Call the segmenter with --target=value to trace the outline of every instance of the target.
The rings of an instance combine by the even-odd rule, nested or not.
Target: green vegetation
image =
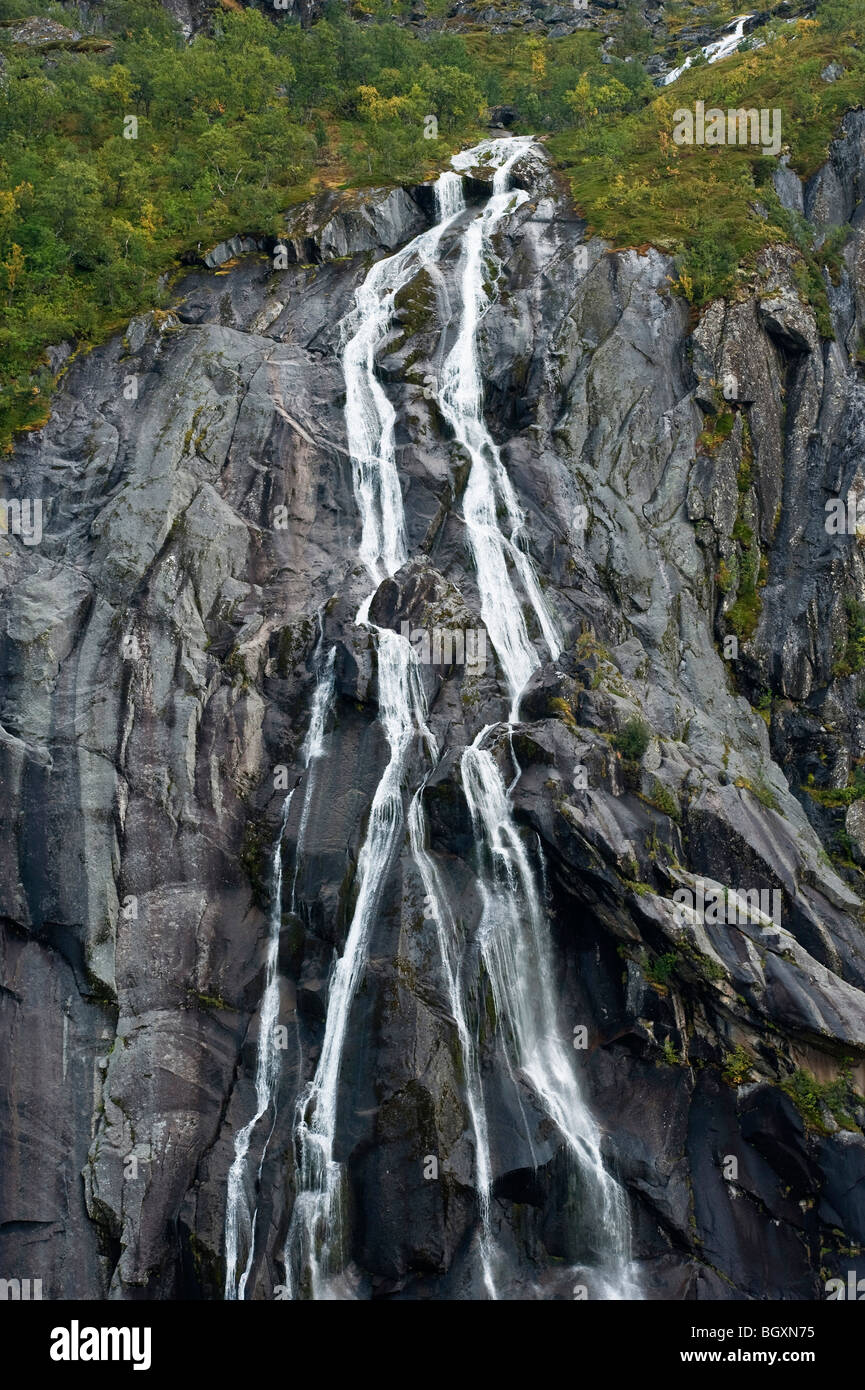
[[[199,1004],[208,1009],[219,1011],[225,1010],[229,1007],[224,999],[220,996],[211,996],[194,990],[191,997],[195,999]]]
[[[736,600],[725,616],[728,627],[743,641],[749,640],[756,630],[762,606],[759,589],[765,585],[768,577],[768,560],[753,543],[752,531],[746,529],[747,540],[733,534],[741,543],[738,590]]]
[[[600,35],[585,30],[554,39],[512,31],[499,36],[448,18],[444,0],[429,0],[428,11],[438,27],[420,36],[393,21],[407,14],[405,0],[363,0],[355,21],[337,4],[306,30],[277,11],[266,14],[223,0],[207,32],[187,44],[158,0],[108,0],[75,25],[92,33],[48,51],[13,46],[11,21],[35,14],[70,25],[70,12],[48,0],[4,0],[0,53],[5,65],[0,101],[0,450],[8,448],[14,429],[38,427],[46,418],[53,377],[45,347],[65,340],[86,348],[125,324],[132,314],[163,305],[186,259],[234,232],[278,236],[284,210],[318,190],[428,179],[464,142],[481,137],[488,105],[511,102],[521,114],[520,130],[542,134],[591,226],[620,246],[657,245],[678,257],[677,288],[695,307],[744,283],[761,246],[791,238],[801,251],[801,286],[828,331],[822,267],[837,275],[841,242],[832,237],[815,253],[808,229],[786,215],[771,190],[771,161],[750,147],[675,146],[671,138],[673,111],[701,99],[706,105],[780,107],[795,167],[806,174],[819,165],[845,111],[857,105],[863,89],[865,20],[859,0],[824,0],[815,21],[768,25],[766,47],[690,70],[670,90],[654,88],[637,58],[650,50],[635,2],[623,8],[609,64],[601,62]],[[744,633],[753,623],[760,562],[755,548],[745,545],[733,620]],[[722,23],[734,14],[726,0],[709,8],[675,0],[667,9],[671,33],[694,20]],[[711,428],[708,447],[732,427],[733,413],[725,409]],[[838,82],[824,83],[819,73],[833,59],[845,69]],[[439,123],[432,139],[426,118],[432,113]]]
[[[784,209],[771,189],[769,196],[775,220],[784,232],[787,240],[798,248],[802,258],[795,272],[795,279],[801,296],[814,307],[818,330],[824,338],[832,335],[831,313],[823,276],[824,266],[834,284],[838,283],[842,263],[840,253],[849,235],[849,226],[843,226],[831,229],[819,250],[815,252],[812,246],[812,233],[808,222],[800,215]]]
[[[740,641],[747,641],[753,636],[758,624],[762,605],[761,590],[768,580],[768,557],[762,554],[752,528],[748,523],[752,482],[752,470],[753,458],[747,421],[743,421],[742,458],[737,477],[739,502],[736,520],[731,533],[736,549],[729,569],[723,560],[725,573],[718,575],[719,587],[724,594],[735,590],[736,599],[724,616],[728,630],[736,635]]]
[[[694,972],[706,983],[716,983],[727,979],[727,973],[719,962],[702,952],[690,940],[682,939],[675,951],[664,954],[648,964],[642,963],[646,980],[665,989],[676,974],[687,982],[693,982]]]
[[[626,721],[622,728],[613,737],[613,745],[625,760],[631,762],[639,762],[645,754],[651,739],[651,731],[648,725],[638,717],[633,717]]]
[[[727,979],[727,973],[722,965],[711,957],[700,952],[694,948],[693,952],[689,952],[692,956],[700,972],[706,980],[713,982],[719,982]]]
[[[854,1130],[858,1127],[850,1111],[863,1103],[852,1086],[851,1063],[841,1068],[840,1076],[830,1083],[821,1083],[806,1069],[798,1069],[782,1083],[782,1088],[797,1107],[808,1128],[822,1134],[830,1132],[824,1118],[824,1108],[828,1110],[837,1124],[843,1129]]]
[[[753,1059],[742,1045],[737,1045],[735,1049],[726,1055],[722,1072],[723,1079],[731,1086],[739,1086],[748,1078],[753,1066]]]
[[[268,905],[269,893],[268,856],[270,845],[267,828],[263,823],[250,820],[245,825],[244,840],[240,855],[241,862],[248,876],[256,905],[265,909]]]
[[[764,721],[769,729],[771,728],[772,706],[772,697],[771,692],[764,690],[758,697],[756,703],[751,706],[754,710]]]
[[[836,868],[842,868],[849,874],[854,874],[862,877],[861,867],[856,863],[855,850],[852,839],[844,829],[838,829],[835,834],[830,853],[831,860]]]
[[[737,777],[734,782],[735,786],[749,791],[765,808],[780,812],[780,806],[775,794],[769,785],[761,777],[754,781],[743,777]]]
[[[576,731],[578,727],[573,710],[570,703],[561,697],[554,697],[549,702],[549,710],[551,715],[561,720],[572,730]]]
[[[652,896],[653,890],[649,885],[638,880],[633,880],[622,877],[620,881],[632,892],[639,896]]]
[[[865,14],[857,0],[823,0],[817,19],[786,25],[775,21],[759,31],[766,47],[740,53],[712,66],[694,65],[669,89],[661,89],[641,111],[618,118],[601,110],[588,129],[553,136],[549,147],[568,172],[577,206],[593,228],[621,246],[657,246],[679,257],[678,289],[696,307],[719,295],[732,295],[749,275],[759,249],[788,237],[788,222],[767,177],[774,162],[752,146],[720,147],[677,145],[672,141],[674,111],[704,100],[706,108],[779,108],[782,113],[782,140],[791,150],[793,167],[804,176],[818,168],[845,112],[860,103],[865,71]],[[838,82],[824,83],[819,73],[834,59],[846,70]],[[810,253],[819,264],[824,254]],[[817,297],[826,298],[821,284]]]
[[[651,795],[645,798],[650,804],[677,823],[681,821],[681,811],[676,799],[669,789],[657,778],[655,778],[652,789]]]
[[[849,776],[847,785],[842,788],[818,788],[809,783],[802,788],[814,801],[827,808],[845,808],[865,797],[865,768],[857,764]]]
[[[654,984],[666,987],[679,962],[676,952],[671,952],[658,957],[645,968],[645,975],[648,981]]]
[[[719,28],[739,15],[741,8],[727,0],[715,0],[715,3],[703,4],[696,0],[670,0],[664,7],[664,13],[667,29],[673,36],[686,26],[707,25]]]
[[[0,91],[0,352],[0,449],[8,447],[13,429],[38,427],[46,419],[53,376],[44,354],[47,345],[65,340],[93,344],[125,324],[131,315],[166,301],[166,279],[177,274],[183,254],[195,253],[236,232],[277,236],[284,210],[322,188],[429,179],[465,141],[481,138],[487,105],[505,100],[517,103],[529,128],[561,128],[582,119],[572,95],[587,72],[605,110],[636,109],[651,88],[639,64],[601,64],[597,37],[584,32],[563,41],[436,32],[418,38],[391,19],[403,7],[380,0],[368,22],[356,23],[336,4],[308,30],[274,12],[273,18],[224,0],[208,32],[187,45],[158,0],[107,0],[99,9],[99,43],[33,51],[0,39],[6,72]],[[47,16],[69,26],[69,13],[47,0],[5,0],[5,17]],[[437,138],[426,138],[430,113],[437,117]]]
[[[709,417],[710,421],[704,428],[697,440],[697,447],[702,453],[713,453],[732,432],[735,422],[735,415],[731,409],[723,409],[717,416]]]
[[[833,666],[833,676],[841,678],[860,673],[865,667],[865,604],[848,596],[845,600],[845,609],[847,620],[847,632],[844,650]]]

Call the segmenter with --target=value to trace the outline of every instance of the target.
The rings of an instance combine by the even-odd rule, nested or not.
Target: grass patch
[[[735,600],[724,615],[726,626],[742,642],[748,641],[755,633],[762,608],[761,588],[765,586],[768,578],[768,557],[762,554],[752,528],[747,521],[752,483],[753,458],[750,434],[747,421],[743,421],[742,456],[737,476],[738,508],[731,535],[736,547],[730,567],[722,559],[718,575],[719,587],[724,594],[735,592]]]
[[[735,414],[730,410],[723,410],[716,416],[710,417],[710,421],[704,428],[697,440],[697,451],[704,453],[712,453],[731,435],[735,422]]]
[[[678,956],[674,951],[660,956],[646,966],[644,971],[646,978],[650,983],[666,988],[675,971],[678,964]]]
[[[782,113],[782,139],[791,147],[793,168],[805,178],[822,164],[845,113],[861,104],[865,63],[862,48],[865,20],[861,6],[850,4],[842,20],[824,4],[820,26],[809,20],[761,29],[761,37],[771,39],[764,48],[738,53],[718,64],[694,66],[669,89],[661,89],[643,110],[616,119],[601,111],[587,130],[553,135],[549,145],[569,175],[576,204],[593,229],[620,247],[656,246],[678,258],[677,289],[696,307],[720,295],[732,295],[747,276],[761,247],[789,238],[789,225],[766,177],[771,165],[756,146],[677,146],[672,139],[674,111],[704,101],[707,109],[778,108]],[[836,83],[824,83],[819,74],[834,59],[846,70]],[[824,288],[809,284],[817,300],[825,300]],[[761,201],[766,217],[754,206]],[[818,265],[823,253],[814,253]]]
[[[557,718],[564,722],[568,728],[575,731],[578,727],[571,705],[564,699],[560,697],[554,697],[549,702],[549,710],[552,716]]]
[[[854,1106],[861,1105],[861,1100],[852,1087],[851,1065],[847,1064],[842,1069],[839,1077],[829,1083],[820,1083],[813,1074],[804,1069],[798,1069],[781,1083],[781,1089],[790,1097],[809,1129],[824,1135],[831,1132],[823,1117],[823,1107],[828,1109],[836,1123],[843,1129],[854,1130],[858,1128],[851,1112]]]
[[[735,780],[734,786],[747,790],[767,809],[780,812],[780,805],[774,792],[763,778],[758,778],[755,782],[742,776]]]
[[[865,604],[854,598],[847,596],[844,602],[847,624],[847,632],[843,651],[833,664],[832,673],[835,678],[844,678],[861,672],[865,667]]]
[[[820,805],[826,808],[845,808],[865,797],[865,769],[861,766],[857,765],[853,770],[845,787],[841,788],[819,788],[809,784],[804,785],[801,789]]]
[[[675,796],[655,777],[651,794],[645,798],[646,801],[674,821],[679,824],[682,818],[680,809]]]

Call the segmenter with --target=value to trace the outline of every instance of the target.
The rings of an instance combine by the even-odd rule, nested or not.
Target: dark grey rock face
[[[865,584],[857,536],[826,533],[824,501],[861,485],[865,392],[852,352],[863,328],[862,115],[851,116],[824,170],[803,191],[784,186],[819,228],[850,221],[844,273],[832,293],[835,338],[825,340],[795,290],[793,256],[773,251],[752,299],[711,306],[692,335],[664,256],[588,246],[537,153],[517,173],[531,195],[497,237],[503,280],[480,333],[488,419],[527,517],[527,542],[566,643],[532,678],[511,743],[503,725],[487,737],[512,792],[525,843],[544,879],[563,1035],[588,1030],[575,1062],[632,1205],[635,1253],[648,1298],[819,1298],[822,1271],[843,1275],[864,1232],[865,1111],[843,1082],[865,1083],[865,955],[858,871],[831,861],[833,814],[802,787],[842,787],[862,749],[861,677],[837,664],[849,632],[845,600]],[[286,229],[289,269],[254,251],[218,279],[205,269],[187,278],[174,312],[134,319],[124,336],[72,364],[45,429],[23,440],[6,468],[7,495],[44,499],[44,538],[29,548],[10,535],[2,559],[0,764],[3,1026],[11,1050],[1,1098],[0,1233],[4,1267],[44,1280],[46,1295],[97,1298],[222,1297],[227,1176],[237,1132],[252,1116],[273,849],[286,788],[301,784],[318,638],[335,651],[335,701],[298,854],[300,796],[284,834],[279,1019],[286,1029],[277,1112],[259,1181],[256,1252],[246,1296],[273,1298],[294,1194],[293,1107],[320,1051],[330,969],[345,940],[367,815],[387,754],[377,715],[376,652],[353,618],[366,588],[345,432],[338,328],[371,261],[418,233],[431,216],[429,190],[380,191],[343,203],[329,196],[294,215]],[[405,846],[387,878],[343,1058],[336,1155],[349,1171],[346,1292],[364,1298],[472,1297],[471,1239],[478,1222],[465,1086],[434,930],[423,914],[423,889]],[[480,628],[479,599],[460,514],[467,462],[447,435],[430,389],[448,331],[424,285],[414,284],[379,355],[380,377],[397,411],[397,444],[411,561],[375,595],[372,617],[384,626]],[[571,1297],[555,1262],[568,1254],[560,1144],[537,1115],[530,1088],[501,1073],[492,1029],[478,1020],[490,1125],[494,1234],[509,1258],[511,1297]],[[508,695],[491,651],[484,671],[425,666],[431,726],[444,753],[424,792],[431,851],[470,941],[480,913],[474,839],[459,777],[459,754],[483,726],[507,719]],[[741,924],[678,908],[673,893],[702,888],[776,893],[781,912]],[[794,1103],[783,1086],[798,1068],[841,1090]],[[730,648],[748,548],[758,602]],[[453,294],[462,225],[443,242],[441,263]],[[638,756],[622,756],[635,717],[648,727]],[[705,427],[725,411],[733,418],[719,443]]]

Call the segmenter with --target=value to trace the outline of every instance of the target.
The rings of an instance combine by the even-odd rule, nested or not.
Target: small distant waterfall
[[[720,38],[702,47],[700,51],[705,57],[709,63],[717,62],[729,56],[736,51],[744,36],[745,24],[754,17],[751,13],[738,17],[732,31],[724,35]],[[669,85],[693,65],[694,55],[687,57],[682,65],[674,69],[663,78],[663,85]]]
[[[225,1226],[226,1267],[224,1296],[227,1301],[243,1300],[254,1257],[257,1205],[249,1192],[249,1151],[253,1134],[262,1119],[272,1112],[270,1129],[263,1144],[256,1175],[257,1188],[276,1116],[276,1103],[280,1072],[280,1056],[274,1032],[279,1010],[280,989],[277,969],[282,908],[283,863],[282,846],[294,793],[292,788],[283,804],[279,832],[271,855],[268,945],[265,969],[265,986],[260,1010],[255,1082],[256,1110],[253,1116],[235,1135],[235,1155],[228,1174]],[[292,907],[299,860],[308,817],[313,782],[312,767],[324,750],[326,724],[333,696],[335,648],[319,666],[308,731],[301,752],[301,762],[307,772],[302,813],[297,839],[295,871],[292,889]],[[245,1264],[238,1278],[238,1266],[242,1248],[246,1250]],[[323,635],[323,623],[315,656],[320,657]]]
[[[279,1071],[279,1055],[274,1043],[274,1030],[279,1010],[279,985],[277,969],[281,912],[282,872],[282,842],[293,795],[293,790],[284,800],[279,833],[271,857],[271,895],[264,991],[260,1010],[255,1083],[256,1111],[250,1120],[236,1133],[234,1145],[235,1155],[228,1174],[225,1231],[226,1266],[224,1298],[229,1301],[243,1299],[253,1257],[256,1218],[257,1213],[247,1191],[249,1176],[249,1151],[252,1134],[263,1117],[274,1107]],[[246,1249],[246,1261],[238,1279],[238,1265],[241,1247]]]
[[[342,1255],[342,1168],[334,1157],[339,1077],[350,1012],[365,963],[370,930],[404,820],[403,809],[403,779],[407,754],[426,713],[416,660],[407,642],[394,632],[378,628],[379,716],[389,745],[389,760],[374,795],[366,838],[359,857],[357,872],[358,895],[344,950],[334,967],[329,987],[324,1038],[314,1077],[303,1089],[297,1103],[294,1133],[295,1149],[298,1156],[297,1191],[285,1248],[286,1278],[294,1298],[307,1291],[312,1298],[329,1297],[328,1277],[339,1272]],[[304,1270],[309,1272],[308,1289],[304,1284]]]
[[[326,725],[334,694],[336,648],[332,646],[321,668],[313,698],[309,729],[301,753],[302,766],[308,771],[324,752]],[[297,883],[311,806],[314,779],[310,774],[305,781],[301,813],[297,834],[289,909],[295,912]],[[323,634],[323,618],[320,614],[320,625]]]
[[[475,1183],[481,1228],[479,1246],[482,1277],[485,1290],[492,1299],[496,1297],[493,1241],[490,1218],[490,1203],[492,1178],[487,1119],[480,1067],[479,1050],[469,1022],[463,969],[464,935],[452,912],[434,860],[425,846],[426,830],[422,802],[424,783],[412,799],[409,815],[409,830],[412,853],[424,886],[428,914],[435,923],[448,1000],[456,1026],[463,1068],[466,1100],[475,1148]]]

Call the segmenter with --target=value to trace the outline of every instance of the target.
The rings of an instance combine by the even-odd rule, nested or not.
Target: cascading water
[[[402,636],[369,623],[369,608],[379,583],[399,569],[407,558],[404,511],[395,454],[395,411],[375,375],[375,356],[392,323],[396,294],[424,267],[433,266],[436,247],[448,223],[462,211],[462,201],[454,196],[457,177],[447,172],[437,185],[438,222],[395,255],[376,263],[356,292],[354,308],[343,326],[344,343],[342,363],[346,386],[345,418],[355,494],[362,524],[360,554],[374,587],[360,607],[356,621],[369,627],[375,636],[378,659],[379,716],[388,743],[389,758],[373,800],[366,837],[358,859],[356,903],[342,955],[334,966],[329,988],[324,1037],[316,1072],[298,1097],[294,1127],[297,1191],[284,1251],[287,1284],[294,1298],[307,1292],[313,1299],[332,1296],[342,1257],[342,1168],[334,1157],[339,1077],[351,1008],[365,963],[370,930],[404,822],[403,783],[408,756],[417,734],[425,735],[430,751],[434,745],[426,723],[425,701],[415,652]]]
[[[282,847],[295,789],[291,789],[283,804],[280,826],[271,857],[268,945],[265,969],[265,984],[260,1011],[255,1080],[256,1110],[253,1116],[235,1135],[235,1155],[228,1173],[225,1227],[226,1268],[224,1298],[228,1301],[243,1300],[254,1257],[257,1204],[251,1203],[248,1187],[250,1173],[249,1152],[253,1134],[260,1121],[272,1110],[271,1128],[263,1144],[257,1170],[257,1188],[276,1116],[276,1103],[280,1072],[280,1054],[275,1042],[275,1027],[279,1009],[280,990],[277,968],[281,922],[283,869]],[[316,653],[318,673],[312,704],[310,723],[301,753],[301,762],[307,772],[302,813],[297,837],[294,882],[292,888],[292,907],[299,860],[308,817],[313,781],[312,769],[324,750],[326,724],[333,694],[335,648],[331,649],[323,663],[319,664],[323,637],[323,624],[320,617],[320,635]],[[246,1250],[246,1261],[238,1279],[238,1263],[242,1245]]]
[[[485,267],[490,255],[490,240],[499,220],[529,198],[523,190],[508,191],[508,180],[513,165],[532,146],[530,137],[492,141],[456,156],[453,162],[457,168],[470,168],[482,152],[502,161],[494,174],[492,195],[481,215],[470,224],[465,235],[461,293],[462,312],[457,338],[443,365],[439,395],[439,405],[456,438],[469,455],[471,466],[463,503],[463,513],[476,569],[483,621],[507,679],[512,701],[511,720],[517,719],[517,701],[538,662],[507,562],[515,569],[550,652],[555,658],[561,649],[560,637],[544,603],[531,561],[518,544],[525,518],[483,417],[483,392],[478,356],[478,328],[490,298],[485,286]],[[508,535],[502,533],[497,518],[500,506],[507,517]]]
[[[282,841],[293,795],[293,790],[284,800],[279,834],[271,857],[271,892],[268,945],[265,972],[265,985],[260,1012],[255,1081],[256,1110],[253,1116],[235,1135],[234,1156],[228,1175],[225,1226],[226,1267],[224,1296],[227,1301],[242,1300],[253,1257],[256,1215],[247,1191],[249,1175],[249,1151],[252,1135],[258,1124],[275,1103],[279,1069],[278,1051],[274,1044],[274,1030],[279,1010],[279,984],[277,968],[281,911],[282,871]],[[238,1280],[238,1263],[242,1244],[248,1253],[245,1264]]]
[[[315,1075],[304,1088],[297,1102],[294,1135],[298,1166],[298,1187],[285,1248],[286,1279],[294,1298],[304,1291],[304,1271],[309,1271],[308,1293],[314,1298],[330,1297],[329,1277],[338,1273],[342,1247],[342,1167],[334,1157],[339,1077],[351,1006],[363,971],[370,930],[403,822],[402,786],[406,760],[417,729],[425,727],[425,708],[416,657],[403,637],[386,629],[376,629],[378,649],[379,715],[389,747],[389,760],[374,795],[366,838],[357,863],[358,896],[342,956],[336,961],[330,982],[323,1044]]]
[[[345,416],[355,495],[362,521],[360,556],[376,588],[383,579],[396,573],[407,558],[404,511],[395,454],[395,410],[375,375],[375,356],[392,323],[397,293],[424,267],[433,266],[436,248],[446,227],[462,210],[462,198],[456,196],[461,181],[449,172],[441,176],[436,188],[439,221],[393,256],[375,263],[356,292],[354,308],[343,325],[344,343],[342,364],[346,388]],[[358,615],[358,621],[364,623],[372,593]]]
[[[461,766],[463,786],[476,834],[482,844],[479,880],[482,908],[479,937],[483,961],[492,986],[495,1009],[512,1075],[522,1074],[542,1107],[565,1139],[580,1186],[580,1242],[594,1257],[591,1292],[597,1297],[636,1297],[630,1271],[628,1211],[623,1191],[603,1165],[598,1128],[584,1103],[571,1058],[558,1026],[548,928],[527,852],[516,828],[502,777],[490,752],[481,747],[492,726],[486,726],[463,755]]]
[[[583,1214],[595,1213],[598,1222],[594,1241],[586,1228],[581,1230],[582,1239],[604,1263],[596,1272],[596,1291],[621,1297],[630,1293],[628,1214],[623,1192],[603,1167],[598,1131],[583,1101],[570,1055],[559,1034],[552,985],[552,966],[547,926],[527,855],[514,823],[508,795],[492,755],[481,747],[488,728],[463,755],[461,769],[464,792],[482,849],[479,881],[482,903],[480,942],[510,1069],[527,1079],[541,1105],[563,1135],[585,1187],[582,1204]],[[531,145],[531,139],[498,141],[488,151],[497,162],[491,200],[466,231],[461,295],[462,315],[456,339],[443,367],[439,406],[472,461],[463,507],[481,600],[481,613],[508,683],[511,700],[510,722],[517,720],[520,695],[540,659],[529,635],[508,565],[510,560],[552,656],[560,654],[560,636],[547,610],[530,558],[518,545],[524,519],[499,453],[484,422],[482,378],[478,358],[478,330],[490,298],[484,282],[490,275],[491,238],[500,219],[527,199],[527,193],[508,190],[510,170]],[[474,149],[456,157],[454,165],[470,168],[480,153]],[[507,519],[508,535],[499,530],[499,512]]]
[[[434,860],[427,850],[422,785],[412,799],[409,814],[409,831],[412,854],[423,883],[430,916],[434,919],[449,1003],[456,1026],[464,1077],[466,1100],[475,1148],[475,1180],[481,1229],[479,1247],[482,1277],[485,1289],[491,1298],[496,1298],[493,1241],[490,1218],[490,1199],[492,1179],[487,1120],[484,1099],[478,1048],[468,1021],[463,976],[463,953],[465,944],[449,904]]]
[[[343,324],[347,435],[362,529],[360,555],[374,587],[355,619],[373,632],[378,652],[379,715],[390,754],[373,799],[367,832],[358,860],[356,902],[343,951],[332,971],[321,1054],[314,1074],[297,1099],[294,1128],[297,1190],[283,1256],[291,1296],[340,1297],[337,1278],[343,1263],[343,1170],[335,1155],[339,1079],[352,1004],[365,966],[369,939],[380,896],[405,828],[403,797],[411,750],[422,739],[433,762],[439,754],[429,729],[416,655],[404,637],[370,623],[369,611],[377,586],[408,560],[404,511],[395,454],[395,413],[375,374],[375,355],[391,327],[396,294],[424,268],[442,297],[447,295],[435,255],[446,228],[467,211],[459,173],[448,171],[436,183],[437,223],[396,254],[375,264],[356,293],[354,309]],[[622,1296],[628,1225],[623,1195],[602,1164],[597,1130],[582,1100],[569,1053],[558,1035],[546,923],[528,859],[514,823],[507,794],[491,755],[480,747],[483,733],[462,758],[464,792],[482,848],[480,948],[503,1030],[507,1066],[520,1071],[561,1133],[583,1180],[585,1207],[594,1203],[599,1214],[598,1263],[612,1277],[596,1281],[601,1296]],[[454,159],[457,172],[487,160],[495,167],[492,196],[463,234],[458,333],[440,371],[439,408],[472,462],[464,501],[466,532],[475,565],[483,619],[508,684],[511,721],[517,719],[520,695],[540,659],[530,636],[515,580],[553,657],[560,651],[560,637],[543,599],[531,560],[520,544],[524,518],[498,451],[485,425],[477,340],[480,323],[489,301],[483,277],[491,256],[490,238],[500,220],[528,195],[507,189],[511,167],[531,145],[529,138],[486,141]],[[408,817],[409,844],[436,926],[443,971],[460,1045],[468,1110],[475,1146],[482,1279],[488,1297],[496,1297],[494,1245],[490,1217],[492,1167],[478,1047],[469,1024],[470,988],[463,967],[464,941],[448,905],[434,860],[426,849],[422,784],[411,801]]]
[[[305,769],[310,769],[324,751],[326,723],[331,706],[334,692],[336,647],[332,647],[321,669],[313,699],[309,730],[302,752],[302,762]],[[295,912],[297,883],[312,801],[314,779],[311,775],[306,778],[301,814],[297,832],[289,910]],[[319,619],[323,642],[323,617],[320,613]]]
[[[736,51],[744,36],[745,24],[754,17],[751,13],[738,17],[733,30],[707,45],[703,46],[700,51],[709,63],[719,62]],[[695,58],[691,55],[687,57],[682,65],[672,70],[663,80],[663,85],[669,85],[693,65]]]

